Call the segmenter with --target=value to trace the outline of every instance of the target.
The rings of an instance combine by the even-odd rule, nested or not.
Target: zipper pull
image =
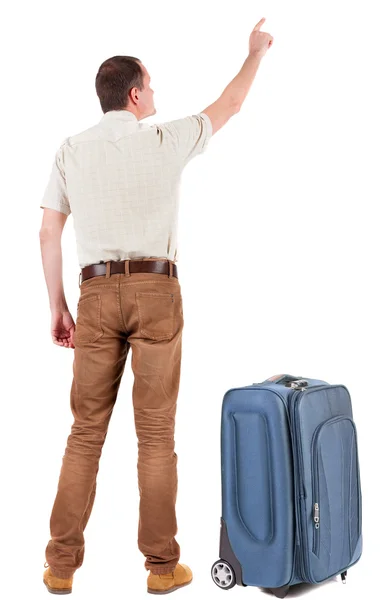
[[[318,529],[319,527],[319,505],[320,504],[316,503],[314,505],[314,516],[315,528]]]

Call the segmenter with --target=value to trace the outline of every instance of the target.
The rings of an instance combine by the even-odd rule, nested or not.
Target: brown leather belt
[[[128,272],[128,264],[126,269],[125,262],[129,262],[129,273],[153,273],[164,274],[170,277],[170,271],[172,267],[172,276],[178,278],[178,273],[177,266],[172,262],[168,260],[139,260],[133,259],[127,261],[111,261],[89,265],[81,269],[79,277],[79,285],[84,281],[89,278],[101,275],[106,275],[107,271],[107,264],[110,264],[110,275],[120,273],[124,273]]]

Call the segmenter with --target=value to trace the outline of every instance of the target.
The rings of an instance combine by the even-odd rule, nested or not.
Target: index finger
[[[265,18],[263,18],[255,25],[254,30],[259,30],[261,26],[262,26],[265,21]]]

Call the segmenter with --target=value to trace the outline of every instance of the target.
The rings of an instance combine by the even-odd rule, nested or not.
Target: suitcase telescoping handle
[[[280,375],[275,375],[263,381],[262,384],[265,384],[266,382],[279,384],[298,389],[302,389],[307,387],[308,383],[305,379],[299,376],[294,376],[287,374],[278,374]]]

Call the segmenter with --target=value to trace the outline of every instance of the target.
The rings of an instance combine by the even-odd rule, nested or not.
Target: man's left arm
[[[73,337],[75,329],[75,324],[69,311],[64,293],[62,271],[62,253],[61,242],[62,232],[68,216],[71,211],[67,196],[66,183],[63,165],[62,145],[56,154],[49,180],[40,207],[44,209],[43,217],[39,235],[43,269],[48,292],[51,315],[51,334],[53,343],[66,347],[74,348]]]

